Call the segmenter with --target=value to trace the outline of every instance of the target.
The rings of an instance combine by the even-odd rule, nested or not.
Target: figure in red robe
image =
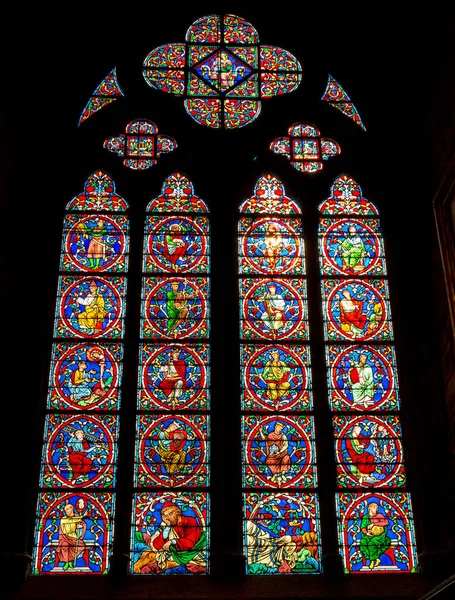
[[[159,386],[170,400],[171,404],[174,405],[183,392],[188,386],[186,379],[186,365],[184,360],[179,358],[180,353],[180,349],[174,348],[171,352],[170,357],[166,364],[160,367],[160,370],[163,374],[163,379],[159,384]]]
[[[374,454],[366,450],[370,442],[368,437],[361,435],[362,428],[358,425],[355,425],[350,434],[345,440],[346,448],[350,461],[353,466],[352,472],[359,478],[359,483],[368,482],[370,483],[376,481],[376,478],[372,475],[376,468],[376,458]]]
[[[350,334],[354,337],[360,337],[364,335],[364,332],[368,319],[367,315],[363,314],[363,302],[354,298],[352,298],[349,290],[346,289],[342,291],[343,298],[340,302],[340,316],[341,328],[345,333]]]

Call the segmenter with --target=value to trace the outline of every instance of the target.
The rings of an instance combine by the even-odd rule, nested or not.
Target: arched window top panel
[[[283,183],[276,177],[270,174],[265,174],[258,179],[254,189],[254,195],[243,203],[240,207],[240,213],[264,213],[269,214],[273,213],[284,214],[300,214],[301,211],[298,205],[286,195]]]
[[[148,212],[201,212],[205,213],[209,212],[206,203],[194,193],[194,188],[190,179],[180,172],[175,172],[165,179],[162,188],[162,194],[151,200],[146,210]]]
[[[225,15],[222,20],[219,15],[211,15],[202,18],[193,23],[189,28],[186,35],[186,41],[191,42],[220,43],[222,34],[225,43],[251,44],[259,42],[259,36],[255,28],[248,22],[242,18],[231,15]],[[224,25],[224,31],[221,30],[221,21]]]
[[[319,210],[322,214],[331,215],[357,215],[362,216],[375,215],[379,215],[379,212],[373,203],[369,202],[363,195],[360,185],[351,177],[346,174],[342,174],[335,179],[331,189],[331,195],[319,205]]]
[[[83,211],[105,211],[122,212],[128,210],[129,206],[125,200],[115,192],[116,188],[114,181],[108,174],[103,171],[99,170],[90,175],[85,183],[83,192],[73,198],[66,206],[66,210]]]
[[[207,127],[231,129],[242,127],[254,121],[261,112],[261,100],[289,93],[297,89],[302,79],[302,68],[298,60],[286,50],[274,46],[259,44],[259,36],[253,26],[243,19],[234,15],[209,15],[193,23],[187,31],[185,42],[168,43],[153,49],[145,58],[143,64],[143,75],[146,82],[152,88],[184,98],[186,111],[196,122]]]

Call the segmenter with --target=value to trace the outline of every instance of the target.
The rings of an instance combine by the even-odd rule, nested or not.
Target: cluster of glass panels
[[[147,208],[144,239],[138,386],[134,478],[135,492],[133,502],[131,544],[131,572],[135,574],[204,574],[208,572],[209,525],[209,392],[210,388],[209,315],[210,232],[207,205],[194,194],[192,183],[182,173],[174,173],[165,180],[161,195],[151,201]]]
[[[97,171],[88,178],[83,192],[68,203],[64,220],[54,327],[54,339],[51,356],[35,534],[33,574],[84,573],[107,573],[112,544],[119,425],[118,418],[122,372],[126,277],[128,267],[129,227],[126,202],[116,194],[114,182],[105,172]]]
[[[376,207],[363,197],[360,186],[348,175],[340,175],[333,183],[330,196],[320,205],[319,244],[329,401],[332,415],[337,484],[336,504],[339,546],[346,572],[413,572],[417,565],[411,500],[407,488],[401,430],[398,381],[383,239]]]
[[[240,290],[240,314],[242,409],[242,449],[244,548],[248,574],[320,573],[320,534],[312,398],[304,251],[300,210],[296,203],[286,196],[283,184],[274,176],[267,174],[258,180],[252,197],[242,204],[238,230]]]
[[[185,42],[169,43],[153,49],[146,57],[143,64],[143,76],[148,85],[155,89],[184,98],[186,112],[198,123],[211,128],[240,128],[254,121],[260,115],[262,100],[292,92],[299,87],[302,77],[302,68],[296,58],[284,49],[259,43],[259,36],[252,24],[237,16],[229,14],[206,16],[193,23],[186,33]]]

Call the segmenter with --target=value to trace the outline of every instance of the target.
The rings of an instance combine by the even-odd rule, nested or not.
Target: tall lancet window
[[[126,279],[128,256],[129,228],[126,203],[115,191],[114,181],[105,173],[98,170],[87,179],[83,192],[68,203],[64,219],[60,265],[44,430],[42,461],[36,519],[33,564],[33,574],[104,574],[108,570],[111,550],[116,480],[117,445],[119,430],[118,417],[122,368]]]
[[[133,503],[131,553],[131,571],[136,574],[204,574],[208,572],[209,522],[209,369],[209,226],[207,204],[194,194],[193,186],[187,177],[177,172],[168,177],[163,184],[162,194],[148,204],[145,226],[141,315],[134,485],[136,489]]]
[[[376,206],[363,197],[361,187],[349,176],[341,175],[333,183],[330,196],[320,206],[319,239],[329,399],[332,416],[338,488],[336,499],[339,543],[346,573],[391,572],[413,572],[417,566],[411,498],[407,486],[401,430],[399,390],[383,240]]]
[[[288,197],[280,180],[268,173],[257,181],[252,197],[240,206],[239,235],[240,313],[242,403],[244,553],[247,558],[247,574],[320,573],[320,533],[318,509],[316,463],[312,409],[311,379],[304,250],[300,207]]]

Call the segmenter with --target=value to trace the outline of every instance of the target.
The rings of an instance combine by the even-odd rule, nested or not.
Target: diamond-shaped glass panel
[[[205,60],[205,61],[195,68],[195,72],[203,79],[221,92],[224,92],[236,85],[247,77],[252,71],[234,56],[230,53],[224,50],[220,50]]]

